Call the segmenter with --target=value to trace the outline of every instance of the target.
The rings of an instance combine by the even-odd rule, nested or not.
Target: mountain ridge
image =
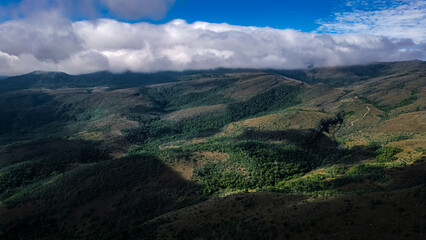
[[[426,68],[426,62],[421,60],[411,60],[413,61],[389,62],[382,62],[369,64],[338,67],[328,67],[305,69],[284,70],[262,69],[229,69],[223,68],[207,70],[166,71],[151,73],[140,73],[127,71],[123,73],[115,73],[103,71],[85,74],[72,75],[62,72],[36,71],[26,74],[8,77],[4,77],[0,83],[0,88],[7,89],[9,84],[5,81],[17,81],[22,83],[17,87],[14,88],[17,89],[24,87],[28,88],[33,87],[39,88],[42,87],[52,88],[69,87],[88,87],[103,86],[118,87],[120,79],[125,78],[127,83],[124,83],[122,87],[128,87],[158,83],[178,81],[178,78],[183,75],[206,73],[220,74],[224,72],[242,72],[247,71],[273,73],[308,83],[317,83],[338,84],[342,84],[342,75],[335,79],[330,79],[321,75],[327,75],[327,71],[332,71],[331,75],[342,74],[349,72],[354,73],[352,76],[343,76],[351,81],[361,81],[367,78],[372,78],[371,74],[374,73],[378,75],[389,74],[389,67],[392,73],[392,68],[398,68],[395,71],[402,68],[414,65],[415,69]],[[320,80],[315,80],[316,76]],[[55,85],[51,81],[57,82]],[[159,80],[161,77],[166,79]],[[345,80],[344,84],[349,83]],[[61,84],[57,84],[58,80]],[[30,80],[29,78],[35,78]]]
[[[115,77],[108,73],[93,76],[83,75],[71,80],[61,73],[50,73],[34,82],[31,75],[22,77],[16,85],[11,85],[0,94],[0,236],[9,239],[206,239],[214,238],[233,239],[265,238],[272,239],[302,239],[311,238],[338,239],[342,237],[363,238],[380,235],[388,239],[419,239],[423,234],[425,187],[426,71],[425,62],[412,61],[336,69],[300,70],[299,74],[310,81],[304,81],[273,70],[226,70],[154,74],[145,83],[137,76],[149,76],[129,73]]]

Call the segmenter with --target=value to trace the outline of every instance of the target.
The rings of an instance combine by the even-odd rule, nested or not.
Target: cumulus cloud
[[[303,68],[307,66],[327,66],[361,64],[376,61],[389,61],[425,58],[425,43],[417,43],[409,39],[400,39],[364,34],[328,34],[306,33],[289,29],[282,30],[265,27],[245,27],[226,24],[216,24],[204,22],[187,23],[183,20],[175,20],[166,24],[156,25],[144,22],[132,24],[109,19],[71,22],[56,15],[56,19],[46,17],[45,24],[39,24],[28,19],[11,21],[0,24],[0,75],[10,75],[24,73],[36,70],[61,71],[76,74],[105,70],[115,72],[130,71],[147,72],[167,70],[204,69],[221,67],[232,68],[275,68],[280,69]]]
[[[407,38],[412,39],[418,43],[426,41],[426,33],[425,29],[426,23],[426,1],[422,0],[372,0],[374,1],[360,0],[345,1],[348,8],[348,12],[337,12],[332,20],[321,20],[317,22],[323,26],[317,28],[318,32],[331,33],[358,33],[379,35],[391,38]]]
[[[42,13],[46,14],[51,12],[58,13],[65,17],[77,16],[80,17],[91,17],[93,18],[99,16],[99,12],[95,9],[95,5],[99,0],[20,0],[22,1],[6,4],[0,2],[0,18],[7,19],[15,19],[30,18],[38,15]]]
[[[172,5],[174,4],[175,0],[102,0],[103,3],[106,4],[111,11],[120,17],[130,20],[135,20],[143,18],[148,18],[156,20],[163,18]]]
[[[103,15],[102,8],[108,11],[117,18],[127,20],[151,19],[156,20],[162,19],[174,4],[175,0],[22,0],[18,3],[13,3],[2,7],[0,2],[0,18],[11,18],[13,19],[31,16],[40,12],[49,12],[53,11],[58,12],[67,17],[74,16],[81,18],[81,16],[95,18]]]
[[[59,61],[69,57],[73,53],[82,50],[82,40],[75,33],[72,23],[68,20],[63,18],[57,13],[52,12],[48,14],[44,13],[40,13],[24,20],[19,20],[6,22],[0,25],[0,51],[9,54],[16,56],[23,54],[29,54],[42,61],[45,60]]]

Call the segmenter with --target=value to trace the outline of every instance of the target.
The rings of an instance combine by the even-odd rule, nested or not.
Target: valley
[[[0,80],[0,238],[5,239],[314,239],[422,239],[425,233],[426,187],[426,61],[379,63],[356,66],[299,70],[284,70],[222,69],[199,71],[165,72],[148,74],[126,72],[121,74],[102,72],[76,76],[63,73],[37,72]]]

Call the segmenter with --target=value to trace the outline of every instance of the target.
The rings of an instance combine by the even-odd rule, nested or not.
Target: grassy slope
[[[2,121],[11,125],[3,129],[1,140],[9,145],[0,148],[0,181],[6,190],[1,194],[0,223],[7,223],[0,232],[9,239],[34,237],[89,238],[188,238],[192,237],[255,238],[259,233],[270,238],[338,238],[343,234],[348,237],[372,236],[368,224],[377,225],[380,233],[390,238],[417,238],[424,230],[424,216],[418,215],[424,203],[424,162],[414,163],[424,158],[425,140],[424,133],[425,99],[424,62],[413,62],[377,64],[371,66],[316,70],[314,83],[323,81],[334,85],[341,78],[357,81],[357,85],[336,89],[323,84],[309,85],[284,77],[259,71],[231,71],[221,70],[211,73],[186,73],[179,75],[180,82],[117,90],[96,87],[8,92],[0,97]],[[394,226],[392,221],[376,220],[373,215],[394,219],[405,216],[400,226]],[[43,138],[38,142],[9,144],[16,140]],[[289,77],[306,80],[298,75],[287,73]],[[15,234],[21,228],[29,229],[27,233]],[[262,191],[258,193],[232,194],[246,191]],[[140,126],[121,133],[123,129],[136,126]],[[128,148],[128,157],[121,156]],[[24,170],[27,174],[15,175]],[[409,121],[410,127],[403,126]]]

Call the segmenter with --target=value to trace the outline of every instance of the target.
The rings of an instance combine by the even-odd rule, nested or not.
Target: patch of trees
[[[227,152],[230,156],[229,161],[206,164],[195,172],[196,176],[200,179],[205,194],[210,194],[219,191],[230,189],[236,190],[253,189],[265,189],[263,190],[279,189],[278,184],[298,177],[324,164],[336,161],[340,156],[337,151],[331,151],[326,154],[312,149],[291,144],[278,144],[266,143],[258,141],[243,141],[238,143],[225,142],[226,144],[217,143],[212,146],[202,146],[207,144],[200,144],[197,150],[211,150]]]
[[[297,96],[301,89],[298,87],[283,85],[284,86],[277,87],[266,92],[255,96],[247,101],[229,104],[226,111],[227,116],[229,117],[231,121],[235,121],[262,113],[288,108],[289,107],[301,103]]]
[[[21,162],[13,162],[10,164],[0,168],[0,200],[5,200],[22,188],[40,181],[57,175],[66,171],[72,163],[78,163],[80,164],[96,162],[112,158],[108,154],[108,152],[100,148],[96,143],[86,142],[82,144],[76,142],[70,141],[63,144],[65,145],[56,148],[26,157]]]
[[[373,106],[382,111],[386,114],[392,110],[409,105],[417,101],[418,100],[418,96],[417,95],[416,97],[417,91],[411,91],[411,93],[409,97],[403,100],[398,103],[392,105],[388,105],[380,104],[379,102],[373,101],[365,97],[360,97],[359,99],[365,103],[373,105]]]
[[[293,86],[281,86],[258,95],[244,102],[232,103],[228,104],[225,113],[216,115],[205,116],[194,119],[181,121],[177,123],[170,121],[155,119],[150,119],[142,115],[138,116],[134,114],[131,117],[140,121],[140,126],[137,128],[125,130],[125,134],[128,140],[134,143],[143,144],[154,141],[159,140],[163,141],[173,139],[196,137],[205,136],[209,135],[228,124],[248,117],[252,117],[261,114],[266,114],[272,111],[284,109],[299,103],[301,101],[296,97],[300,89]],[[210,101],[209,97],[206,98],[204,92],[197,101],[197,97],[189,97],[187,102],[179,102],[183,99],[178,98],[168,103],[167,107],[176,106],[183,104],[196,104],[200,103],[210,105],[217,104],[221,102]],[[223,97],[219,95],[210,95],[221,100]],[[143,90],[149,92],[153,90]],[[198,100],[202,101],[197,103]]]
[[[180,176],[167,168],[158,157],[148,153],[141,154],[87,164],[50,178],[46,181],[40,181],[28,187],[23,193],[4,201],[5,206],[11,208],[30,202],[39,202],[44,206],[38,213],[0,226],[3,231],[0,235],[6,237],[5,239],[15,239],[16,229],[25,225],[27,230],[21,234],[22,238],[32,238],[25,233],[30,232],[41,238],[54,236],[58,238],[81,238],[73,235],[75,232],[58,231],[56,224],[59,221],[64,221],[75,208],[99,199],[114,199],[112,208],[106,217],[100,217],[92,211],[83,212],[86,217],[91,219],[90,226],[85,227],[91,234],[100,237],[96,239],[116,239],[125,236],[125,240],[135,238],[134,231],[147,231],[151,228],[144,223],[148,220],[169,211],[196,203],[204,199],[204,197],[194,194],[198,190],[198,186],[179,180]],[[150,190],[150,182],[163,175],[174,179],[171,185],[165,183]],[[113,224],[109,225],[107,217],[115,219],[123,216],[132,221],[124,220],[125,226]],[[42,223],[53,223],[40,225],[33,220],[39,218]]]
[[[377,150],[376,151],[376,156],[375,160],[378,162],[389,162],[397,160],[396,156],[395,155],[403,151],[401,149],[393,147],[389,147],[383,146],[385,147],[382,147]]]

